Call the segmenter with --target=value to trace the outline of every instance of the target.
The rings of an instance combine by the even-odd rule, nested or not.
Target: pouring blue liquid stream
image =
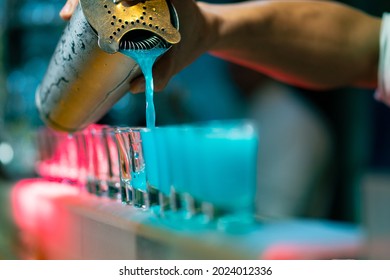
[[[121,53],[133,59],[140,67],[144,75],[145,81],[146,112],[146,124],[147,128],[154,128],[156,119],[154,101],[153,102],[154,94],[153,66],[157,58],[164,53],[168,49],[156,47],[149,50],[121,50]],[[135,190],[143,192],[147,192],[147,183],[145,170],[144,168],[140,170],[133,170],[131,175],[132,179],[132,183],[131,184]],[[135,205],[138,207],[143,205]]]
[[[143,73],[145,78],[145,82],[146,110],[146,126],[149,128],[155,128],[155,118],[156,120],[155,112],[154,101],[153,103],[154,90],[153,73],[152,72],[153,66],[157,58],[164,53],[168,49],[164,48],[159,48],[157,47],[150,50],[121,50],[121,53],[135,60],[140,67]]]

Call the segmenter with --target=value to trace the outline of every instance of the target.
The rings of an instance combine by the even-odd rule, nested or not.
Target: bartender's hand
[[[78,2],[78,0],[67,0],[66,4],[64,6],[61,10],[60,13],[60,17],[65,20],[69,20],[74,11],[77,6]]]

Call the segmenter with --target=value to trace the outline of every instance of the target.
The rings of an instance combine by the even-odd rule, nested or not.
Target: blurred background
[[[351,222],[359,224],[364,216],[362,187],[368,177],[375,175],[382,176],[390,173],[390,109],[373,99],[373,91],[346,88],[327,92],[313,92],[282,84],[262,75],[204,54],[171,81],[165,91],[155,96],[157,125],[162,125],[219,119],[251,118],[258,124],[260,135],[257,206],[258,215],[269,218],[309,217]],[[0,258],[13,258],[12,253],[2,248],[12,246],[12,237],[15,230],[9,214],[8,187],[15,181],[36,176],[34,168],[35,154],[35,132],[42,124],[35,106],[35,90],[44,74],[50,58],[66,23],[59,18],[58,14],[65,0],[0,0]],[[145,126],[145,96],[128,94],[118,102],[100,122],[106,124],[140,126]],[[352,0],[343,2],[378,16],[385,11],[390,11],[390,2],[385,0]],[[239,1],[215,1],[208,1],[222,3]]]

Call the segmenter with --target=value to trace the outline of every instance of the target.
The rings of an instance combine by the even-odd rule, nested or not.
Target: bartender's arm
[[[377,76],[379,49],[379,39],[381,20],[347,6],[338,3],[327,1],[257,1],[222,6],[212,5],[207,6],[207,13],[212,15],[216,25],[214,38],[209,48],[213,54],[226,59],[249,67],[274,77],[287,83],[314,89],[326,89],[349,85],[368,87],[375,87],[377,82]]]
[[[250,1],[234,4],[210,4],[188,0],[171,0],[178,12],[180,21],[181,42],[175,46],[157,62],[154,69],[156,91],[163,89],[171,77],[204,53],[209,52],[216,56],[257,70],[286,83],[312,89],[328,89],[345,86],[354,86],[375,88],[377,84],[381,19],[339,3],[328,1]],[[143,77],[131,83],[132,92],[143,92],[144,84]],[[67,0],[71,7],[75,8],[76,0]]]

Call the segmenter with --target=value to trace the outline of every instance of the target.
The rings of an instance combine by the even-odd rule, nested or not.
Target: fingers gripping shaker
[[[36,103],[42,119],[49,126],[55,129],[70,132],[77,131],[98,120],[128,91],[130,82],[135,77],[141,74],[139,67],[134,60],[120,53],[120,49],[129,49],[147,51],[157,47],[168,48],[180,41],[180,35],[178,31],[178,18],[175,10],[169,1],[163,0],[126,1],[110,0],[80,0],[78,7],[64,31],[49,64],[46,74],[36,92]]]

